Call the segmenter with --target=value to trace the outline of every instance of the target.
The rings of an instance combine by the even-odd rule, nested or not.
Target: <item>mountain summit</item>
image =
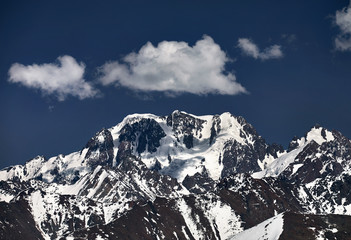
[[[245,239],[254,231],[258,240],[263,235],[268,239],[287,239],[294,233],[297,239],[317,238],[342,239],[350,236],[351,214],[351,141],[338,132],[329,130],[317,125],[300,138],[294,137],[287,150],[277,144],[268,144],[244,118],[227,113],[216,115],[197,116],[180,111],[175,111],[167,116],[157,116],[150,114],[135,114],[127,116],[122,122],[111,128],[102,130],[89,140],[83,149],[65,156],[60,155],[47,159],[41,155],[21,165],[8,167],[0,171],[0,239],[7,239],[65,239]]]

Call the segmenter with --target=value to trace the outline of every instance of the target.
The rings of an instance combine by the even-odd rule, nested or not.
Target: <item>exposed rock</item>
[[[97,166],[100,165],[112,166],[114,155],[113,146],[114,148],[113,140],[112,136],[109,130],[105,129],[102,129],[101,131],[96,134],[93,138],[89,140],[85,147],[89,149],[88,150],[85,156],[89,164],[93,169]]]
[[[288,239],[292,236],[297,239],[346,239],[350,234],[349,230],[351,210],[351,141],[338,132],[316,126],[302,138],[294,138],[286,152],[279,144],[268,144],[244,118],[227,114],[198,117],[175,110],[170,116],[162,118],[152,115],[133,115],[114,128],[101,130],[86,145],[82,151],[50,158],[38,157],[28,161],[25,165],[9,167],[0,172],[0,239],[63,239],[67,238],[84,239],[106,238],[117,239],[230,239],[238,233],[284,212],[283,232],[279,239]],[[264,163],[270,174],[261,175],[259,163]]]
[[[131,125],[127,124],[122,128],[121,133],[119,137],[119,142],[127,141],[136,143],[136,149],[139,154],[146,150],[151,153],[156,151],[157,147],[159,147],[161,138],[165,137],[166,135],[163,130],[159,125],[154,119],[141,119],[140,121],[136,122]]]

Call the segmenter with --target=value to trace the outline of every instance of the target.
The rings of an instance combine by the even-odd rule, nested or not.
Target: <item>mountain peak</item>
[[[306,135],[306,139],[307,141],[311,141],[313,140],[319,144],[320,145],[325,142],[333,141],[334,139],[333,133],[330,131],[322,127],[318,124],[315,125],[315,126],[311,128],[309,132],[308,131]]]
[[[151,114],[131,114],[113,128],[100,130],[92,137],[81,151],[49,158],[37,157],[21,165],[10,167],[0,171],[0,226],[0,238],[5,238],[11,226],[17,226],[20,232],[30,229],[43,235],[35,239],[54,239],[73,238],[96,239],[100,238],[163,239],[226,239],[249,235],[258,228],[260,237],[273,230],[277,221],[280,234],[284,235],[286,215],[278,214],[291,211],[302,216],[306,214],[338,214],[351,215],[350,175],[351,171],[351,142],[338,131],[331,132],[317,124],[303,138],[294,138],[287,151],[277,144],[269,145],[243,117],[236,117],[229,113],[199,116],[176,110],[169,115],[161,117]],[[258,226],[238,236],[242,230]],[[26,222],[20,222],[24,213]]]

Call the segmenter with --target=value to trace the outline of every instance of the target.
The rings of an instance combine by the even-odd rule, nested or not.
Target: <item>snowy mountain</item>
[[[7,239],[71,239],[289,239],[290,234],[295,234],[298,240],[308,236],[312,239],[347,239],[351,232],[345,225],[351,222],[351,142],[340,133],[315,126],[301,138],[294,137],[286,150],[280,145],[267,143],[244,118],[225,113],[218,115],[198,116],[175,110],[171,115],[161,117],[150,114],[135,114],[127,116],[123,121],[114,127],[97,132],[80,151],[47,159],[41,155],[21,165],[13,166],[0,170],[0,239]],[[306,235],[297,235],[302,230]],[[295,224],[293,229],[288,224]]]

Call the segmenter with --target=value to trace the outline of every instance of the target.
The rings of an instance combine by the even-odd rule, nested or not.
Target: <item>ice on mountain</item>
[[[287,153],[283,155],[282,155],[273,161],[262,171],[253,173],[252,177],[259,179],[265,177],[276,177],[280,175],[290,164],[294,162],[297,156],[303,149],[305,145],[302,145],[302,146]]]
[[[302,164],[294,164],[293,167],[292,174],[291,175],[295,174],[298,170],[300,168],[304,165]]]
[[[171,237],[180,238],[205,238],[207,231],[211,231],[222,239],[240,239],[240,235],[250,240],[249,236],[260,237],[263,232],[270,240],[279,237],[283,220],[282,215],[277,213],[290,206],[285,198],[289,198],[293,207],[307,213],[330,214],[351,214],[351,206],[347,186],[351,169],[348,159],[350,141],[335,132],[331,132],[320,127],[314,127],[302,138],[293,140],[290,151],[284,151],[275,145],[268,145],[244,119],[229,114],[197,116],[176,110],[171,117],[159,117],[152,114],[135,114],[128,116],[119,124],[109,129],[104,129],[92,138],[91,145],[71,154],[57,156],[47,159],[40,157],[31,160],[22,166],[14,166],[0,171],[0,180],[23,184],[20,189],[13,190],[14,185],[7,186],[5,182],[0,192],[0,201],[13,203],[21,199],[28,200],[36,223],[46,238],[54,238],[49,226],[59,226],[56,234],[60,236],[78,229],[73,229],[69,219],[77,219],[79,229],[87,229],[98,224],[105,226],[112,224],[122,217],[149,205],[162,198],[175,202],[172,209],[184,218],[180,231],[175,232]],[[127,143],[120,138],[122,129],[127,125],[150,124],[154,124],[165,136],[159,139],[160,146],[153,149],[147,137],[145,149],[138,146],[140,137],[140,127],[134,132],[136,140]],[[233,209],[238,206],[241,215],[246,215],[245,211],[254,211],[257,206],[275,208],[263,214],[275,217],[237,235],[245,224]],[[106,136],[110,136],[110,146],[107,158],[113,155],[112,161],[103,164],[99,161],[105,150],[100,148],[106,141]],[[166,236],[166,232],[156,232],[146,227],[154,237],[162,238]],[[187,175],[192,177],[192,184],[187,185],[183,180]],[[315,174],[302,184],[298,181],[304,181],[309,172]],[[116,161],[116,156],[122,154],[127,152],[120,161]],[[156,219],[150,218],[151,224],[160,224]],[[292,189],[283,189],[280,184],[286,184]],[[89,159],[97,160],[95,165],[89,164]],[[236,163],[241,162],[245,167],[240,169]],[[221,175],[225,169],[229,170],[226,175]],[[185,136],[191,136],[188,141],[184,141]],[[109,238],[104,233],[98,236]],[[159,212],[155,215],[160,216],[165,213]],[[176,124],[174,117],[180,118]],[[228,161],[233,165],[225,165]],[[58,217],[59,212],[65,213]],[[149,134],[153,134],[151,127]]]
[[[313,140],[319,144],[320,145],[324,142],[334,141],[334,137],[332,133],[333,132],[328,131],[321,127],[313,127],[307,134],[306,139],[307,141],[311,141]]]

